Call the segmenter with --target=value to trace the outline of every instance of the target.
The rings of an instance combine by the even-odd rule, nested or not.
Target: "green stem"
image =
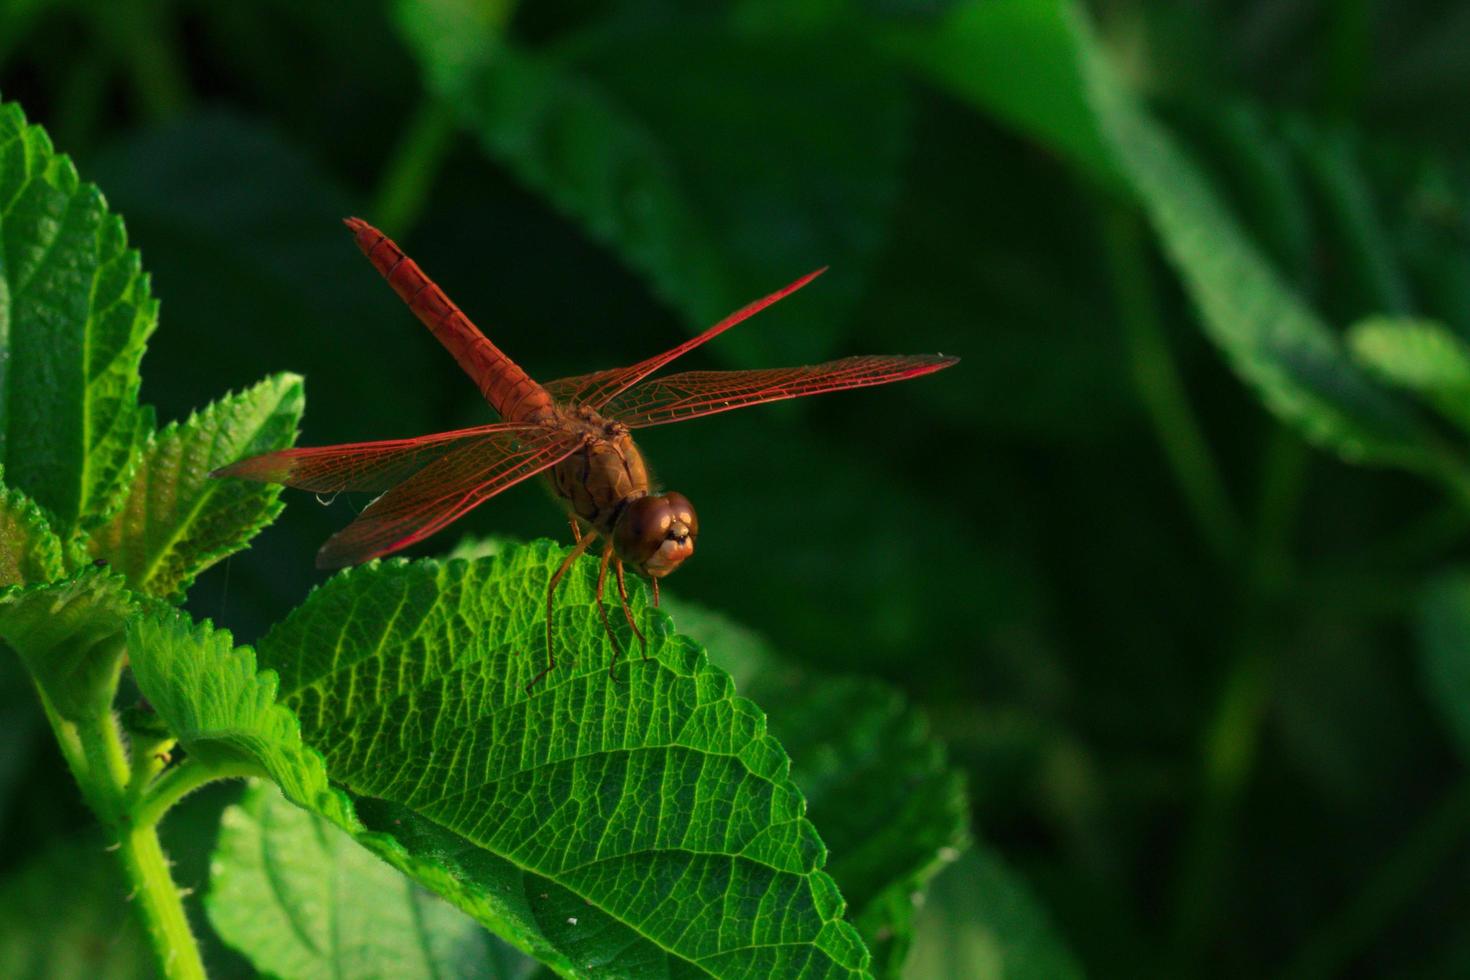
[[[1247,568],[1239,631],[1232,645],[1221,693],[1202,742],[1200,795],[1185,843],[1178,880],[1171,948],[1176,973],[1189,973],[1209,939],[1233,841],[1235,819],[1258,758],[1264,719],[1270,700],[1274,662],[1267,619],[1270,607],[1284,587],[1289,573],[1288,537],[1301,499],[1308,454],[1306,447],[1291,433],[1278,425],[1267,447],[1261,475],[1251,559]]]
[[[1228,565],[1238,556],[1242,539],[1241,524],[1232,506],[1213,455],[1185,394],[1185,389],[1168,348],[1152,280],[1143,222],[1135,210],[1115,203],[1104,204],[1103,230],[1119,314],[1127,341],[1130,370],[1135,385],[1194,522],[1216,559]]]
[[[120,840],[119,855],[126,873],[134,888],[133,899],[157,956],[162,975],[169,980],[202,980],[206,975],[196,942],[187,920],[180,893],[173,881],[154,824],[133,826]]]
[[[156,832],[156,822],[167,807],[156,803],[139,811],[142,821],[129,812],[130,780],[133,774],[117,721],[109,710],[76,720],[61,717],[42,690],[41,698],[62,752],[88,802],[110,835],[116,836],[119,858],[133,889],[131,897],[151,941],[163,976],[171,980],[205,977],[200,953],[187,921],[180,893],[173,883]],[[175,801],[183,792],[167,795],[167,801]]]
[[[1352,961],[1423,888],[1425,882],[1444,868],[1463,843],[1470,823],[1470,779],[1465,779],[1448,793],[1410,832],[1404,835],[1396,849],[1368,879],[1360,891],[1300,948],[1281,975],[1285,978],[1300,980],[1341,975]]]
[[[398,143],[373,196],[370,215],[373,221],[392,235],[402,238],[407,234],[420,215],[429,190],[454,142],[457,131],[453,110],[442,100],[428,97],[417,109]]]
[[[265,775],[258,766],[245,762],[221,766],[208,766],[195,759],[188,759],[161,776],[143,795],[133,813],[133,820],[137,826],[155,826],[167,811],[186,795],[211,782],[226,779]]]

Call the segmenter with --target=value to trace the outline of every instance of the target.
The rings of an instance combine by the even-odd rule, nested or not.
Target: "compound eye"
[[[698,519],[691,502],[683,495],[676,492],[670,492],[664,496],[674,520],[683,524],[687,530],[689,535],[697,537],[698,533]]]
[[[641,568],[646,561],[655,554],[665,539],[673,522],[673,517],[666,503],[662,498],[647,496],[631,502],[620,516],[614,531],[614,544],[617,552],[623,560]]]

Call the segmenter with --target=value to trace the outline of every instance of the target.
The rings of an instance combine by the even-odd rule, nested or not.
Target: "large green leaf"
[[[1236,372],[1255,387],[1268,407],[1314,442],[1351,459],[1435,469],[1446,465],[1444,451],[1408,405],[1376,386],[1350,358],[1336,333],[1303,301],[1262,255],[1201,171],[1123,83],[1094,36],[1084,11],[1069,0],[997,0],[956,10],[924,45],[912,45],[911,58],[964,98],[1031,133],[1055,139],[1057,131],[1095,132],[1143,207],[1201,314],[1207,334],[1226,354]],[[1080,98],[1092,114],[1086,125],[1073,125],[1078,94],[1069,91],[1052,100],[1016,101],[1007,90],[1008,77],[981,73],[963,83],[942,68],[966,52],[978,65],[989,51],[1025,44],[1042,58],[1030,69],[1080,87]]]
[[[347,977],[436,978],[519,978],[528,976],[537,964],[489,935],[479,924],[420,887],[358,845],[348,834],[326,821],[286,802],[273,787],[259,783],[223,814],[219,841],[214,855],[206,908],[216,931],[264,973],[281,978]]]
[[[253,535],[280,513],[279,486],[210,479],[209,472],[240,458],[291,444],[303,406],[302,382],[298,376],[283,373],[214,403],[182,423],[173,424],[151,437],[122,508],[90,541],[91,552],[125,574],[135,589],[162,598],[178,598],[204,568],[245,546]]]
[[[62,577],[64,573],[63,548],[61,540],[55,535],[40,508],[25,495],[0,483],[0,587],[41,583]]]
[[[62,839],[0,881],[0,975],[10,980],[149,980],[158,974],[148,941],[131,906],[125,900],[129,891],[116,861],[104,852],[104,840],[89,836],[79,840]]]
[[[138,366],[158,312],[136,252],[128,250],[121,218],[109,213],[96,186],[81,183],[69,159],[55,152],[41,128],[28,125],[16,104],[0,104],[0,331],[0,463],[6,467],[6,479],[47,509],[61,535],[104,518],[114,505],[144,437],[151,428],[151,413],[137,405]]]
[[[357,569],[330,580],[260,643],[260,660],[280,673],[280,696],[297,714],[275,702],[276,677],[255,671],[253,652],[230,646],[228,635],[169,616],[133,624],[128,638],[139,687],[193,757],[239,772],[256,765],[280,782],[291,800],[316,811],[508,940],[567,975],[677,974],[846,976],[862,974],[867,956],[831,879],[820,870],[825,855],[782,751],[752,704],[734,696],[729,677],[647,611],[641,591],[635,601],[654,660],[635,660],[609,679],[612,647],[591,607],[593,561],[578,565],[563,583],[557,617],[562,663],[528,695],[524,686],[541,669],[544,586],[563,554],[547,541],[477,562],[396,562]],[[352,792],[356,813],[327,785],[318,749],[333,783]]]
[[[0,590],[0,639],[20,656],[53,709],[64,719],[95,718],[109,709],[116,675],[122,661],[124,627],[135,606],[122,577],[90,566],[72,578],[57,582]]]
[[[716,613],[672,599],[665,602],[679,628],[703,641],[721,666],[730,670],[739,689],[763,706],[773,730],[792,757],[792,777],[807,798],[810,816],[820,829],[831,856],[827,867],[850,904],[850,914],[874,955],[874,974],[899,977],[912,935],[914,896],[922,893],[934,873],[959,855],[968,842],[969,809],[962,775],[946,763],[944,747],[929,733],[927,719],[885,683],[860,678],[823,675],[780,660],[760,637]]]
[[[846,39],[828,36],[740,38],[699,15],[632,18],[583,33],[559,52],[534,53],[498,43],[470,5],[451,0],[400,3],[400,21],[434,91],[489,153],[649,279],[657,292],[700,328],[817,266],[832,264],[834,272],[801,296],[762,315],[763,324],[720,341],[737,359],[766,364],[817,357],[831,349],[840,318],[857,300],[896,198],[909,112],[904,88]]]
[[[633,603],[649,639],[650,660],[633,659],[613,681],[607,669],[614,650],[592,608],[592,560],[582,562],[562,585],[555,619],[562,663],[529,694],[524,687],[542,668],[544,589],[563,552],[545,541],[473,563],[391,563],[338,575],[260,642],[261,661],[280,672],[282,697],[298,712],[306,741],[324,753],[332,779],[352,791],[364,824],[398,838],[417,859],[430,854],[461,883],[456,901],[487,925],[565,973],[579,974],[662,973],[851,975],[860,972],[868,956],[853,929],[842,921],[842,898],[822,867],[825,854],[779,744],[765,730],[764,717],[694,645],[672,634],[665,620],[646,616],[641,590]]]

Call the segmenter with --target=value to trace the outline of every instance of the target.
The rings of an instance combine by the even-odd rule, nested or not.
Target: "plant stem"
[[[133,814],[133,819],[138,826],[153,826],[183,797],[208,783],[224,779],[264,775],[258,766],[244,762],[230,766],[208,766],[194,759],[188,759],[164,774],[144,793]]]
[[[1470,777],[1453,788],[1411,831],[1404,835],[1394,852],[1373,873],[1355,897],[1343,907],[1298,950],[1282,973],[1282,977],[1299,980],[1340,975],[1356,955],[1393,920],[1404,904],[1421,890],[1425,881],[1445,867],[1448,860],[1465,841],[1470,820]]]
[[[173,881],[157,835],[156,825],[137,825],[125,833],[120,843],[119,853],[124,869],[134,886],[132,896],[157,955],[162,975],[170,980],[201,980],[206,976],[198,948],[183,908],[182,897]]]
[[[1142,221],[1135,209],[1110,201],[1103,206],[1104,251],[1109,260],[1119,314],[1124,329],[1133,380],[1193,520],[1217,561],[1229,565],[1237,558],[1242,538],[1241,523],[1229,500],[1220,472],[1189,402],[1166,341],[1151,276]]]
[[[172,881],[156,832],[156,822],[167,807],[155,806],[147,811],[147,822],[139,822],[128,813],[129,783],[132,771],[116,719],[109,710],[81,719],[65,719],[57,712],[43,693],[42,700],[62,751],[89,804],[110,834],[117,838],[119,858],[133,888],[132,897],[152,943],[163,976],[171,980],[186,980],[205,976],[198,948],[187,922],[180,893]]]
[[[1241,627],[1232,646],[1221,693],[1202,742],[1200,796],[1183,851],[1177,889],[1171,949],[1176,973],[1190,973],[1208,939],[1233,838],[1235,817],[1259,755],[1262,726],[1269,703],[1274,665],[1268,623],[1269,608],[1284,588],[1289,574],[1288,538],[1303,490],[1307,451],[1300,440],[1278,424],[1266,449],[1262,471],[1251,557],[1246,573],[1239,620]]]
[[[404,237],[419,217],[429,190],[456,137],[456,124],[452,109],[441,100],[427,96],[416,110],[404,133],[400,138],[370,205],[372,221],[396,237]]]

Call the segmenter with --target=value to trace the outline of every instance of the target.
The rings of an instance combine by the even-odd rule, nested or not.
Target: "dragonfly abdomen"
[[[350,218],[345,223],[354,233],[359,248],[409,308],[453,356],[461,367],[475,382],[490,405],[507,421],[534,421],[547,417],[553,404],[549,393],[488,339],[427,275],[384,234],[360,219]]]

